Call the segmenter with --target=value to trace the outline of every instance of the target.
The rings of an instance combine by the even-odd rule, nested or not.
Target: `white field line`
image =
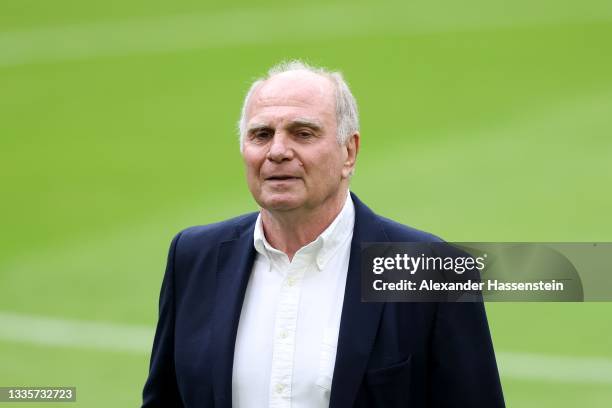
[[[496,354],[501,375],[505,377],[527,380],[543,380],[553,382],[576,383],[589,383],[612,384],[612,359],[596,357],[577,357],[548,355],[532,353],[504,352],[497,352]]]
[[[520,4],[504,9],[488,6],[484,3],[479,5],[478,14],[463,6],[457,7],[451,2],[443,8],[432,7],[428,2],[402,5],[402,13],[398,13],[396,4],[356,5],[314,5],[291,8],[285,8],[221,11],[205,14],[188,14],[163,17],[133,18],[120,21],[106,21],[31,28],[0,32],[0,67],[114,56],[134,55],[233,46],[299,42],[350,36],[366,36],[374,34],[414,34],[447,32],[568,23],[572,24],[599,21],[611,21],[612,7],[595,10],[559,5],[552,10],[535,8],[530,4]]]
[[[49,346],[69,347],[98,350],[133,352],[149,352],[152,345],[154,331],[151,327],[141,326],[122,325],[111,323],[105,323],[73,320],[0,312],[0,340]]]
[[[56,347],[62,347],[103,351],[146,353],[150,352],[153,339],[154,329],[150,327],[125,325],[41,317],[4,312],[0,312],[0,341]],[[612,359],[595,357],[574,357],[512,352],[496,352],[501,375],[505,378],[570,383],[589,383],[612,384]]]

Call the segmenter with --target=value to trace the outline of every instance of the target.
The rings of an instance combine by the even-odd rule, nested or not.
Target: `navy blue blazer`
[[[504,401],[483,303],[365,303],[360,301],[360,242],[422,242],[440,241],[436,237],[376,215],[352,194],[355,206],[355,222],[330,400],[330,408],[369,407],[504,407]],[[143,390],[143,407],[206,407],[229,408],[232,404],[232,370],[235,341],[244,294],[255,257],[253,234],[257,214],[253,213],[215,224],[189,228],[178,234],[172,241],[159,302],[159,318],[152,351],[149,375]]]

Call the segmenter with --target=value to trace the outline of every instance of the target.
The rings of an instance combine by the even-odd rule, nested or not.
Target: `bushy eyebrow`
[[[249,125],[247,129],[248,134],[249,133],[253,133],[260,130],[270,130],[273,128],[272,127],[266,124],[262,123],[254,123],[250,125]]]
[[[288,123],[287,128],[290,129],[294,129],[300,127],[306,127],[311,129],[315,131],[320,131],[322,128],[322,126],[318,121],[306,118],[296,118]]]
[[[286,124],[286,129],[291,130],[301,127],[306,127],[311,129],[314,131],[321,131],[323,127],[318,121],[312,119],[306,118],[296,118]],[[273,127],[271,125],[263,123],[253,123],[248,126],[247,131],[249,133],[253,133],[257,131],[264,130],[273,130]]]

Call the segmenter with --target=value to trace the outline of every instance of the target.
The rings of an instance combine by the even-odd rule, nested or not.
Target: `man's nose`
[[[281,162],[285,160],[291,160],[294,154],[293,149],[291,145],[290,140],[287,135],[283,132],[276,132],[273,136],[267,156],[268,159],[275,162]]]

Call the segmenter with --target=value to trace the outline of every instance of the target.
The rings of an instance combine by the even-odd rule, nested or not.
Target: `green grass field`
[[[147,371],[151,337],[146,333],[156,322],[158,293],[171,236],[186,226],[208,223],[256,209],[245,185],[235,129],[242,97],[252,79],[280,60],[296,58],[344,71],[361,107],[362,148],[352,190],[378,213],[454,241],[612,241],[612,2],[591,0],[569,4],[554,1],[378,2],[313,2],[296,6],[279,1],[237,4],[130,0],[97,2],[2,0],[0,10],[0,385],[75,385],[79,402],[57,406],[108,407],[137,406]],[[609,407],[612,400],[612,309],[611,303],[559,304],[488,303],[487,308],[508,407]],[[94,344],[84,333],[38,328],[28,318],[61,322],[102,323],[109,338]],[[118,347],[130,333],[140,333],[133,347]],[[515,356],[535,355],[524,361]]]

